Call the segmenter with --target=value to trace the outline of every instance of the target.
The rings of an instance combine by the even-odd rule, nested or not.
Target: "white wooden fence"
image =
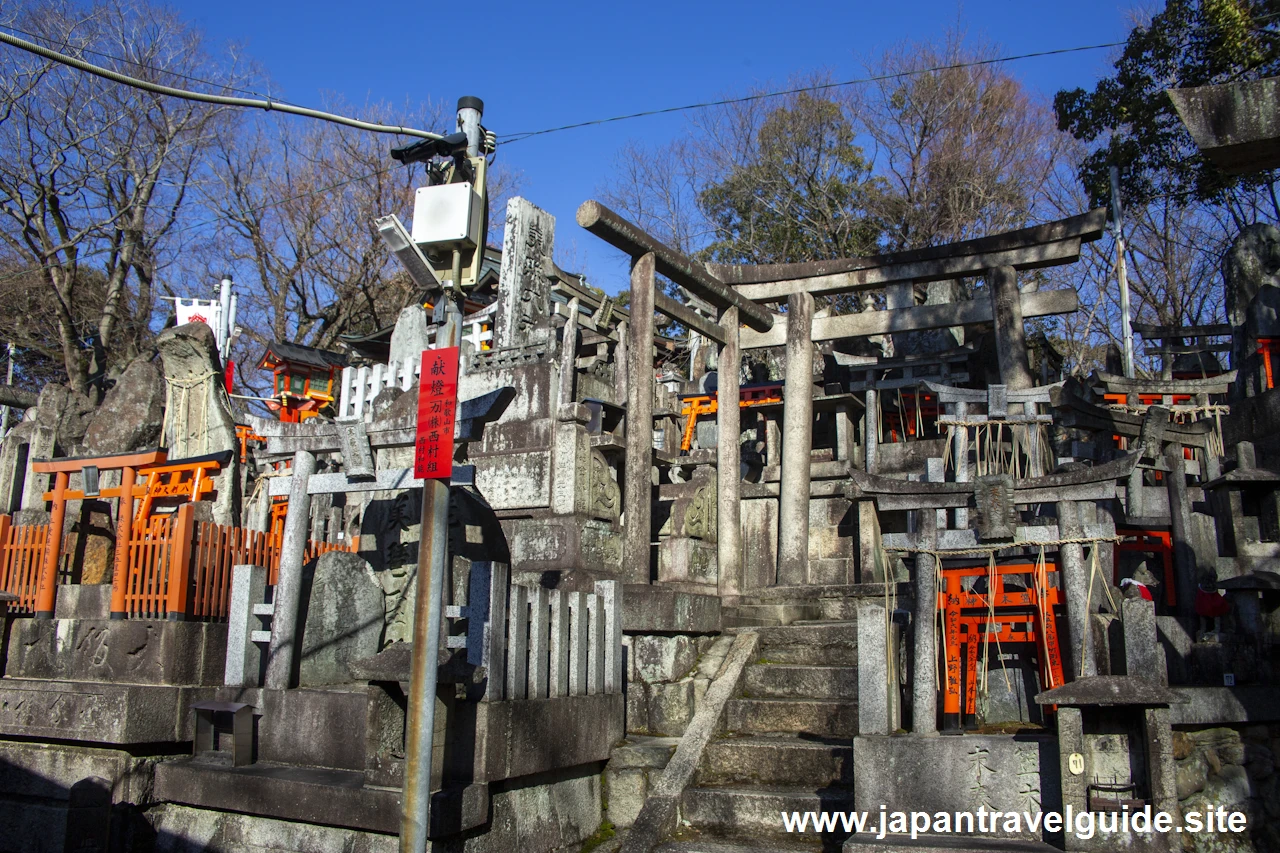
[[[487,669],[486,701],[541,699],[586,695],[622,693],[623,687],[620,583],[613,581],[597,581],[594,593],[561,591],[508,583],[510,569],[502,563],[490,563],[487,588],[483,577],[472,571],[471,607],[446,607],[446,617],[469,618],[467,636],[450,636],[447,645],[454,648],[467,647],[469,659],[478,659]]]
[[[372,419],[372,403],[375,397],[384,390],[393,387],[406,390],[413,386],[421,368],[420,359],[408,359],[404,361],[344,368],[341,375],[339,399],[338,418],[345,419],[360,417],[367,422]],[[492,328],[483,328],[491,321],[487,315],[481,317],[482,311],[465,319],[463,340],[471,343],[474,350],[479,351],[484,344],[493,342]],[[429,348],[434,348],[434,327],[428,330]]]

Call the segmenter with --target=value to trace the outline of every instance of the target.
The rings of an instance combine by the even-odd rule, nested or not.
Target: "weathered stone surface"
[[[267,688],[220,687],[215,694],[219,701],[245,702],[255,708],[257,735],[256,749],[258,760],[273,763],[357,771],[365,769],[366,751],[366,732],[371,692],[380,689],[363,685],[345,688],[272,690]]]
[[[95,455],[111,455],[160,446],[163,425],[166,390],[164,378],[159,368],[148,355],[136,358],[129,364],[94,415],[84,435],[85,453]]]
[[[41,392],[36,409],[35,424],[53,432],[60,455],[71,455],[79,448],[94,415],[95,409],[92,400],[65,386],[50,382]]]
[[[676,591],[649,584],[625,584],[623,598],[623,630],[629,633],[669,632],[714,633],[721,631],[721,603],[718,597]]]
[[[669,636],[636,635],[631,638],[631,646],[634,664],[639,679],[647,683],[668,682],[679,680],[693,668],[698,658],[696,644],[691,637],[685,635]]]
[[[1061,798],[1056,772],[1041,773],[1042,768],[1057,768],[1059,760],[1055,738],[1019,738],[967,735],[963,737],[899,737],[861,736],[854,739],[854,765],[857,769],[855,808],[875,812],[883,805],[892,810],[939,812],[974,811],[980,806],[1001,811],[1040,811],[1060,808]]]
[[[1216,687],[1175,687],[1175,691],[1188,700],[1186,704],[1171,706],[1172,722],[1176,725],[1213,725],[1218,724],[1272,722],[1280,721],[1280,688],[1265,686],[1245,686],[1236,688]]]
[[[623,694],[596,694],[569,698],[483,703],[476,703],[476,745],[474,755],[469,753],[458,758],[473,763],[475,780],[492,782],[608,760],[612,747],[623,737]],[[547,732],[573,732],[573,737],[548,737]]]
[[[658,735],[677,736],[683,734],[693,716],[695,708],[694,685],[692,679],[680,682],[648,684],[645,689],[648,695],[649,730]]]
[[[157,764],[155,778],[156,800],[225,811],[233,811],[299,823],[291,824],[293,832],[314,832],[319,840],[326,838],[318,829],[307,824],[337,824],[348,829],[392,833],[397,832],[399,821],[398,797],[393,790],[363,788],[361,773],[266,766],[234,768],[196,761],[188,758]],[[312,850],[305,846],[274,848],[284,850]],[[240,850],[247,848],[233,844],[219,849]],[[267,842],[260,845],[267,850],[273,849]]]
[[[858,713],[856,703],[842,700],[790,699],[733,699],[727,704],[725,726],[728,731],[765,733],[772,732],[800,732],[823,737],[851,737],[858,732]]]
[[[97,682],[125,682],[134,684],[221,685],[225,663],[227,625],[214,623],[93,619],[17,620],[14,624],[8,650],[7,675],[21,678],[79,680]]]
[[[156,344],[162,358],[164,376],[170,387],[169,406],[166,412],[163,438],[172,458],[183,458],[239,448],[235,433],[235,424],[222,381],[222,366],[219,359],[212,329],[204,323],[191,323],[167,329],[158,336]]]
[[[737,785],[746,784],[805,787],[814,790],[837,784],[853,785],[852,749],[848,742],[816,740],[797,736],[720,737],[709,744],[698,777],[699,785]]]
[[[629,734],[649,734],[649,710],[648,694],[643,684],[633,681],[628,686],[626,693],[625,711],[626,715],[625,731]]]
[[[622,541],[620,532],[613,523],[596,519],[583,515],[570,515],[536,519],[521,519],[503,524],[510,547],[512,562],[527,571],[570,571],[579,569],[616,575],[621,572],[622,554]]]
[[[420,359],[422,351],[430,345],[428,329],[430,319],[425,308],[417,303],[402,308],[391,335],[389,362],[401,363]]]
[[[631,826],[642,809],[649,785],[647,772],[642,769],[631,769],[615,770],[610,768],[605,771],[605,782],[608,798],[607,816],[616,828],[626,828]]]
[[[193,728],[189,709],[193,689],[127,684],[100,684],[85,682],[41,682],[6,679],[0,687],[0,734],[44,739],[88,741],[99,744],[121,744],[169,743],[192,739]]]
[[[309,595],[305,612],[299,678],[300,687],[351,682],[354,677],[349,666],[355,661],[370,657],[378,652],[384,628],[384,603],[382,590],[373,577],[369,564],[358,555],[342,551],[332,551],[321,555],[304,579],[304,592]]]
[[[718,581],[717,562],[717,551],[714,544],[682,536],[671,536],[660,541],[658,548],[658,579],[662,582],[695,583],[714,585]]]
[[[1202,790],[1207,782],[1209,771],[1209,765],[1203,754],[1196,752],[1185,759],[1176,762],[1175,773],[1177,796],[1179,800],[1183,800]]]
[[[127,751],[79,745],[53,744],[34,742],[5,741],[0,747],[0,796],[6,795],[55,800],[67,800],[72,784],[91,775],[104,778],[111,784],[115,802],[141,802],[149,793],[149,778],[154,759],[136,757]]]
[[[102,620],[109,619],[111,588],[109,584],[67,584],[59,587],[55,605],[55,619],[79,619]]]
[[[373,833],[329,826],[315,825],[242,814],[202,809],[168,803],[150,813],[156,832],[156,853],[188,853],[192,850],[235,850],[247,853],[271,853],[306,850],[312,853],[395,853],[398,849],[397,835]]]
[[[397,492],[374,492],[362,515],[358,555],[372,567],[374,579],[382,591],[385,628],[383,636],[383,644],[412,641],[413,613],[421,523],[421,490],[408,490]],[[387,452],[378,451],[379,468],[388,466]]]
[[[616,770],[631,769],[663,769],[669,761],[673,751],[679,745],[679,738],[671,737],[632,737],[612,751],[608,768]]]
[[[600,775],[592,769],[588,774],[567,775],[548,783],[510,789],[494,794],[491,805],[491,818],[488,831],[444,848],[451,853],[506,853],[510,851],[575,850],[596,831],[602,820]]]

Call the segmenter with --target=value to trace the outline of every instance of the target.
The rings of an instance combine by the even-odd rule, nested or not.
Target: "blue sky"
[[[894,2],[794,2],[506,3],[475,4],[472,18],[458,17],[465,4],[380,3],[221,0],[216,4],[186,0],[172,5],[216,42],[240,42],[269,73],[283,96],[295,103],[318,106],[325,92],[339,93],[352,103],[431,98],[452,107],[459,95],[474,94],[486,101],[484,124],[501,135],[740,94],[755,86],[826,68],[838,81],[862,76],[864,60],[901,41],[935,38],[958,21],[972,36],[999,45],[1002,56],[1121,40],[1129,29],[1131,3],[1099,0],[1045,3],[1028,0],[910,0]],[[557,216],[557,244],[588,270],[594,283],[614,292],[626,280],[622,256],[576,226],[575,209],[608,179],[615,154],[628,139],[662,142],[682,132],[685,118],[671,114],[554,134],[521,142],[498,152],[504,163],[522,172],[522,195]],[[1108,70],[1108,50],[1012,62],[1005,67],[1030,87],[1050,97],[1058,88],[1089,85]]]

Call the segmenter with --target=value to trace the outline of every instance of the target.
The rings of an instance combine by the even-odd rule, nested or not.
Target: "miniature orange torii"
[[[690,451],[698,416],[714,414],[718,411],[718,394],[709,394],[688,396],[684,398],[684,405],[681,413],[686,419],[681,445],[682,451]],[[774,404],[780,404],[782,400],[782,385],[778,383],[761,386],[747,386],[740,389],[739,408],[744,408]]]
[[[156,499],[177,498],[183,501],[196,501],[213,491],[212,477],[225,463],[227,454],[215,454],[168,463],[166,449],[102,457],[89,457],[33,461],[33,472],[54,474],[54,488],[41,497],[52,504],[48,536],[45,543],[35,609],[36,618],[53,618],[58,559],[60,554],[67,501],[94,498],[119,498],[111,612],[112,618],[124,618],[126,578],[129,570],[129,545],[133,535],[140,535]],[[98,489],[101,471],[121,471],[121,486]],[[82,475],[83,488],[76,490],[67,489],[72,472]],[[133,500],[140,497],[143,501],[135,518]]]
[[[977,673],[980,647],[993,641],[997,643],[1030,643],[1037,646],[1042,689],[1047,690],[1065,683],[1055,609],[1062,604],[1062,590],[1050,584],[1049,574],[1057,572],[1056,562],[1042,561],[998,565],[991,564],[940,569],[938,606],[944,624],[944,719],[949,726],[958,728],[962,722],[962,695],[964,714],[976,713]],[[1032,578],[1032,584],[1026,589],[1005,589],[1005,578],[1010,575],[1025,575]],[[988,590],[980,593],[962,588],[964,577],[987,579]],[[962,681],[961,664],[962,646],[967,670]]]

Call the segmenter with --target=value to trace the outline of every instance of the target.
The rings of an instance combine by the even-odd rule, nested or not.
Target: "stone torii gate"
[[[631,256],[632,315],[628,343],[628,419],[626,467],[624,563],[632,573],[631,582],[648,582],[651,510],[651,431],[653,387],[651,344],[655,309],[720,345],[719,393],[723,399],[737,399],[742,349],[786,346],[777,584],[805,584],[808,574],[810,470],[813,435],[812,347],[815,342],[993,322],[1002,383],[1012,390],[1028,389],[1033,382],[1027,359],[1023,319],[1069,313],[1079,308],[1073,291],[1019,292],[1016,273],[1076,261],[1083,243],[1101,238],[1106,216],[1104,208],[1048,224],[943,246],[878,256],[792,264],[747,266],[703,265],[666,246],[596,201],[587,201],[577,211],[578,224]],[[739,450],[736,440],[717,441],[719,589],[722,597],[739,595],[742,585]],[[989,298],[951,304],[914,305],[915,284],[984,276]],[[815,318],[815,298],[868,290],[887,289],[889,310]],[[716,325],[655,290],[655,271],[721,311]],[[739,406],[721,405],[716,412],[720,437],[740,435]],[[773,313],[766,304],[786,302],[786,314]]]
[[[787,310],[769,331],[745,330],[740,340],[743,350],[786,345],[782,470],[779,501],[778,584],[806,584],[808,575],[810,464],[813,436],[812,343],[992,322],[1002,383],[1014,392],[1034,384],[1026,356],[1024,318],[1069,313],[1079,308],[1074,291],[1019,292],[1016,273],[1076,261],[1082,243],[1100,238],[1105,221],[1105,210],[1099,209],[1067,219],[993,236],[919,250],[868,257],[792,264],[749,266],[708,265],[711,272],[732,286],[734,292],[757,303],[786,303]],[[947,304],[915,305],[914,285],[983,275],[988,298]],[[886,289],[888,310],[815,318],[814,299],[880,288]]]

